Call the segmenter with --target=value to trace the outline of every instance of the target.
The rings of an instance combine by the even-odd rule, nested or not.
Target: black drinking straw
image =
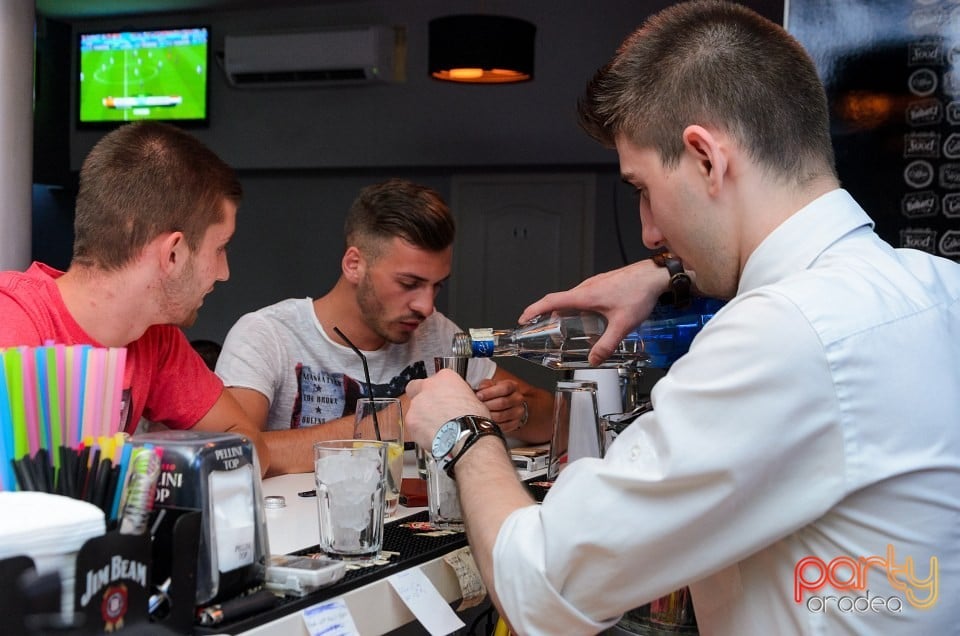
[[[333,329],[357,354],[360,357],[364,371],[368,394],[371,399],[374,399],[367,361],[364,355],[343,333],[336,325]],[[376,408],[372,410],[374,428],[377,440],[381,440],[381,436]]]

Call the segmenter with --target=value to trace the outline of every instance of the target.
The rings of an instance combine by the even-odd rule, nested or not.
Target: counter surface
[[[315,489],[313,473],[283,475],[264,479],[262,486],[263,496],[283,496],[286,504],[282,509],[265,509],[271,554],[286,554],[308,548],[317,544],[319,535],[319,523],[315,497],[301,497],[297,493]],[[366,585],[351,590],[340,596],[349,609],[359,633],[365,635],[382,634],[417,620],[384,577]],[[449,604],[461,598],[460,584],[454,571],[440,556],[415,566],[424,573]],[[309,636],[300,608],[280,618],[241,633],[251,636]],[[401,505],[387,523],[393,523],[427,508],[408,508]],[[416,476],[416,467],[412,452],[408,451],[405,458],[404,477]]]

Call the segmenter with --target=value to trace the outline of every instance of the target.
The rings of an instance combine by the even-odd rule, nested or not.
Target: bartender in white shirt
[[[893,248],[878,237],[866,212],[838,185],[830,137],[826,96],[808,54],[780,27],[738,4],[695,1],[671,5],[630,36],[589,87],[579,106],[581,123],[594,138],[617,149],[623,178],[637,189],[645,245],[669,249],[694,273],[699,292],[730,300],[701,331],[688,351],[652,389],[653,408],[619,435],[603,459],[583,458],[569,464],[538,507],[518,480],[487,413],[470,388],[451,372],[411,383],[407,430],[415,441],[453,465],[473,553],[497,607],[517,634],[591,634],[613,625],[622,613],[683,586],[691,589],[700,633],[736,636],[759,634],[955,634],[960,620],[960,425],[960,264],[917,251]],[[599,363],[625,334],[645,318],[659,295],[680,279],[672,256],[595,276],[569,291],[549,294],[526,309],[519,321],[561,307],[603,312],[610,326],[590,357]]]

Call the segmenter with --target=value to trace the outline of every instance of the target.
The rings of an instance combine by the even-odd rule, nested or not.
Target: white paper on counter
[[[433,636],[445,636],[465,626],[464,622],[459,618],[436,588],[420,568],[414,567],[391,576],[387,579],[409,609],[425,629]]]
[[[478,605],[486,598],[487,592],[469,546],[467,546],[444,556],[443,559],[456,573],[460,587],[462,600],[456,611],[460,612]]]
[[[360,636],[347,606],[343,598],[338,597],[315,605],[303,610],[302,614],[305,625],[311,636]]]

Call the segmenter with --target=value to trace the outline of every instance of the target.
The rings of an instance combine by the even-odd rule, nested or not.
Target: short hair
[[[452,245],[455,235],[455,223],[447,205],[439,194],[431,188],[401,179],[391,179],[384,182],[363,188],[349,210],[345,221],[344,232],[347,245],[356,245],[371,259],[379,258],[384,241],[398,237],[419,248],[437,253]]]
[[[690,124],[711,125],[734,136],[752,159],[776,175],[799,182],[827,173],[835,175],[827,98],[813,61],[797,40],[779,26],[740,4],[710,0],[678,3],[654,15],[624,41],[610,62],[596,73],[578,104],[579,123],[592,137],[610,148],[620,135],[641,147],[655,148],[665,166],[674,167],[683,153],[682,131]]]
[[[223,220],[223,199],[239,204],[243,190],[234,171],[211,150],[194,137],[175,126],[157,122],[137,122],[124,125],[105,135],[92,149],[82,165],[76,207],[73,263],[114,271],[131,262],[150,241],[165,232],[182,231],[189,248],[196,252],[208,227]]]

